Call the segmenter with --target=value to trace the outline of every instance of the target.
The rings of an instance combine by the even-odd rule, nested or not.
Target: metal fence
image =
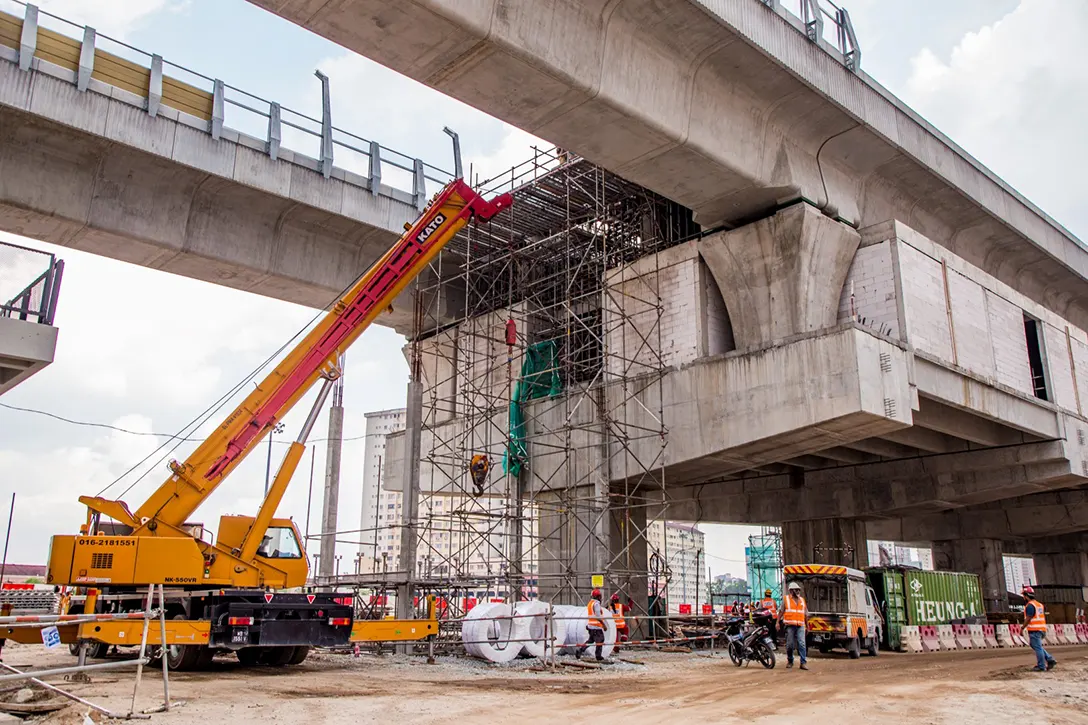
[[[64,263],[52,254],[16,245],[0,242],[0,316],[51,325],[53,321],[63,272]]]
[[[795,17],[801,21],[800,25],[811,42],[823,45],[825,49],[834,48],[839,54],[844,65],[853,72],[859,72],[861,65],[861,51],[849,13],[846,9],[837,5],[831,0],[758,0],[764,5],[782,15]]]

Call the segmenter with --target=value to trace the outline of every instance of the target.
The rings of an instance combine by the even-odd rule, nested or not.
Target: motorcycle
[[[774,644],[770,637],[769,618],[756,615],[750,627],[746,619],[738,617],[727,620],[728,654],[734,665],[739,667],[751,661],[757,661],[767,669],[774,669],[776,662]]]

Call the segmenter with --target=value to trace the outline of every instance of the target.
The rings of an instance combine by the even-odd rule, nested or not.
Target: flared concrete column
[[[809,204],[801,202],[782,210],[772,216],[739,228],[704,237],[699,243],[699,249],[719,287],[726,305],[738,350],[756,349],[798,334],[832,327],[837,323],[840,298],[844,282],[861,238],[853,228],[825,216]]]
[[[960,539],[933,542],[934,564],[937,570],[968,572],[980,576],[983,600],[987,611],[1001,612],[1009,610],[1009,604],[1003,557],[1003,546],[1001,540],[991,539]]]
[[[868,566],[867,540],[864,522],[855,519],[829,518],[784,523],[781,528],[784,564],[818,563],[847,566],[859,569]]]
[[[538,596],[543,601],[559,604],[585,605],[592,588],[592,575],[604,574],[609,553],[608,548],[607,513],[592,503],[594,490],[587,486],[551,492],[540,492],[535,495],[539,541],[538,552]]]
[[[1045,585],[1063,585],[1088,587],[1088,552],[1070,552],[1066,553],[1057,553],[1033,554],[1037,583]]]

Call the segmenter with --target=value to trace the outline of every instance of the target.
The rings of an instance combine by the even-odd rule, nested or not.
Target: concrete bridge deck
[[[1088,253],[1077,239],[870,78],[806,36],[804,25],[777,6],[757,0],[623,0],[565,0],[543,3],[533,0],[420,0],[329,3],[306,0],[250,0],[256,4],[378,62],[582,156],[694,210],[703,226],[738,223],[800,197],[860,228],[896,218],[1083,327],[1088,325],[1088,302],[1081,291],[1088,268]]]
[[[144,67],[103,50],[104,38],[88,29],[82,41],[0,13],[0,230],[313,307],[322,307],[389,248],[426,199],[428,178],[438,174],[415,161],[407,192],[381,180],[382,163],[390,178],[389,151],[374,143],[363,147],[376,161],[367,177],[332,165],[334,142],[325,143],[320,160],[281,147],[281,107],[269,103],[269,134],[262,139],[223,126],[228,87],[217,80],[208,91],[171,78],[156,55]],[[411,316],[409,303],[398,304],[382,324],[407,328]]]

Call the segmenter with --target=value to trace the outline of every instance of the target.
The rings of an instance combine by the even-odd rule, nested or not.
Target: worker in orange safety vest
[[[604,613],[602,606],[602,592],[598,589],[594,589],[591,594],[591,598],[587,604],[587,625],[588,641],[576,650],[576,658],[580,659],[590,644],[595,644],[595,657],[598,662],[603,661],[604,627],[603,619]]]
[[[786,629],[786,640],[787,668],[793,668],[794,650],[796,649],[800,658],[800,669],[807,670],[807,648],[806,637],[807,605],[803,596],[801,585],[797,582],[790,582],[788,586],[788,594],[784,599],[781,619]]]
[[[627,608],[621,601],[618,593],[613,593],[610,603],[610,610],[612,611],[617,633],[616,639],[617,643],[629,641],[629,629],[624,616],[624,613]],[[617,646],[614,651],[618,651],[619,647]]]
[[[1036,599],[1032,586],[1025,586],[1021,592],[1025,599],[1024,622],[1025,628],[1028,633],[1030,646],[1034,650],[1037,660],[1036,667],[1032,670],[1044,672],[1053,669],[1056,665],[1056,661],[1043,647],[1042,643],[1047,631],[1047,626],[1044,605]]]
[[[772,597],[772,589],[766,589],[764,598],[760,604],[761,613],[769,618],[768,628],[770,636],[776,648],[778,645],[778,629],[777,625],[778,615],[778,609],[776,600]]]

